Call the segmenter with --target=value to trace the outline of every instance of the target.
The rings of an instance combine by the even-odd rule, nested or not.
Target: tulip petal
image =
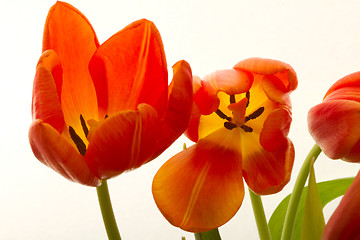
[[[43,120],[35,120],[32,124],[29,131],[29,138],[31,147],[37,159],[69,180],[90,186],[100,186],[100,181],[90,170],[84,159],[67,140],[66,138],[61,135],[52,127],[48,124],[41,121]]]
[[[308,125],[310,133],[322,150],[329,158],[336,159],[342,158],[348,154],[360,140],[360,103],[358,102],[346,100],[328,100],[311,108],[308,114]],[[354,159],[345,159],[344,160],[357,162],[360,158]]]
[[[327,92],[324,98],[325,99],[329,95],[335,91],[340,90],[343,88],[348,88],[359,89],[360,87],[360,70],[359,72],[355,72],[344,77],[334,83]]]
[[[203,115],[208,115],[216,111],[219,107],[220,101],[217,95],[220,91],[227,93],[228,95],[232,95],[247,92],[250,88],[253,82],[253,76],[247,72],[230,69],[228,70],[223,70],[217,71],[211,74],[204,77],[204,80],[201,81],[201,87],[194,95],[194,101]]]
[[[289,182],[294,159],[294,148],[292,142],[288,139],[287,145],[275,151],[271,152],[266,151],[259,143],[259,141],[252,135],[247,135],[243,134],[242,144],[243,154],[243,175],[247,184],[251,190],[260,195],[265,195],[279,192],[279,191]]]
[[[160,122],[156,110],[149,105],[145,104],[140,104],[137,111],[130,110],[126,111],[122,111],[109,117],[98,124],[91,134],[91,137],[85,157],[88,164],[93,171],[99,178],[106,179],[116,176],[127,170],[130,170],[139,167],[150,159],[154,152],[160,127]]]
[[[289,132],[290,126],[292,120],[291,116],[291,112],[287,109],[283,108],[279,108],[270,113],[263,124],[263,128],[260,135],[260,143],[263,148],[267,151],[271,152],[276,150],[283,146],[286,146],[288,141],[287,136]]]
[[[340,239],[343,240],[347,240],[360,239],[360,227],[359,229],[360,221],[360,213],[359,209],[360,203],[360,190],[359,192],[360,184],[360,171],[348,189],[342,199],[338,206],[330,218],[324,229],[322,237],[323,240],[336,240]]]
[[[244,60],[243,60],[238,63],[234,66],[235,69],[250,72],[254,74],[261,75],[274,75],[281,80],[288,92],[292,91],[296,89],[298,83],[296,73],[290,65],[283,62],[277,60],[258,58],[249,58]]]
[[[241,172],[241,155],[237,148],[234,148],[234,137],[238,137],[239,131],[231,131],[223,129],[200,141],[196,144],[174,156],[162,166],[154,177],[152,190],[155,201],[158,207],[164,216],[170,223],[187,231],[196,232],[204,232],[219,227],[228,221],[237,211],[241,205],[244,195],[244,190]],[[232,134],[224,134],[225,131]],[[215,140],[219,140],[220,144]]]
[[[63,70],[63,80],[61,98],[61,103],[66,123],[76,129],[81,129],[79,118],[81,113],[85,119],[97,119],[98,115],[95,89],[92,83],[92,80],[89,73],[88,66],[91,57],[99,45],[96,35],[92,27],[86,17],[71,5],[63,2],[58,1],[50,10],[45,25],[43,40],[43,51],[50,49],[54,50],[59,57]]]
[[[160,117],[164,113],[168,96],[167,91],[168,84],[167,67],[163,45],[159,32],[152,22],[142,19],[131,24],[114,35],[99,47],[91,60],[89,67],[94,83],[96,89],[100,112],[110,115],[125,109],[135,110],[139,103],[146,103],[156,108]]]
[[[60,133],[61,133],[64,127],[65,122],[60,103],[60,98],[62,82],[62,69],[58,58],[55,52],[50,50],[43,53],[39,61],[36,69],[36,73],[33,86],[32,108],[32,112],[33,120],[38,119],[42,119],[44,123],[48,123]]]
[[[161,124],[161,135],[156,148],[157,148],[153,157],[154,158],[160,154],[174,142],[186,129],[188,125],[190,119],[193,102],[192,79],[192,75],[190,65],[185,61],[179,61],[173,66],[174,76],[172,81],[169,87],[169,97],[167,109],[163,120]]]

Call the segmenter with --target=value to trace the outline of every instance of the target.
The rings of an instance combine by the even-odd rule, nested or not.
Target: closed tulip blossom
[[[327,156],[332,159],[342,159],[351,162],[360,162],[360,72],[356,72],[342,78],[330,87],[325,96],[323,102],[311,108],[308,114],[308,125],[310,133],[316,142]]]
[[[243,178],[250,189],[257,194],[262,195],[277,193],[287,184],[290,178],[294,157],[294,148],[291,140],[287,137],[292,119],[289,94],[297,87],[297,79],[296,74],[290,65],[275,60],[255,58],[250,58],[237,63],[233,69],[217,71],[201,79],[197,77],[193,78],[194,100],[192,116],[186,134],[195,144],[179,153],[166,162],[159,170],[153,180],[153,193],[156,204],[162,213],[170,223],[187,231],[196,232],[202,232],[217,228],[231,219],[241,206],[244,195]]]
[[[190,118],[192,105],[192,78],[190,66],[183,60],[173,66],[174,73],[172,83],[168,87],[168,78],[167,67],[163,45],[159,32],[153,23],[144,19],[132,23],[100,45],[93,29],[86,17],[71,5],[58,1],[50,10],[46,21],[43,38],[43,52],[37,65],[33,87],[32,110],[32,124],[29,131],[30,144],[36,158],[68,179],[85,185],[98,186],[101,179],[109,179],[125,171],[137,168],[155,158],[183,133],[187,126]]]

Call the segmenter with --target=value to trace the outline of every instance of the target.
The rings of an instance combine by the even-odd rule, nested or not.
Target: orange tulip
[[[188,137],[197,143],[168,160],[159,170],[153,180],[153,193],[156,204],[164,216],[170,223],[187,231],[196,232],[204,232],[218,227],[230,220],[240,207],[244,196],[243,177],[251,190],[258,194],[270,194],[278,192],[286,185],[290,178],[294,157],[294,150],[292,142],[287,137],[291,121],[291,106],[289,93],[297,87],[297,77],[291,66],[282,62],[268,59],[250,58],[235,64],[234,69],[217,71],[207,76],[202,80],[194,76],[194,101],[192,117],[186,133]]]
[[[329,158],[336,159],[342,159],[351,162],[360,162],[360,72],[355,72],[340,79],[330,88],[326,94],[322,103],[311,108],[308,114],[308,125],[310,133],[322,150]]]
[[[338,206],[330,218],[324,229],[322,239],[325,240],[349,240],[360,239],[360,190],[360,171],[346,192]]]
[[[168,78],[167,67],[163,45],[159,32],[153,23],[144,19],[132,23],[100,45],[93,29],[86,17],[71,5],[59,1],[50,9],[45,25],[43,41],[43,53],[37,65],[33,88],[32,111],[33,122],[29,131],[30,143],[35,156],[43,163],[70,180],[92,186],[98,186],[101,179],[107,179],[140,166],[153,159],[162,152],[185,131],[190,118],[192,105],[192,78],[190,66],[183,60],[173,65],[174,75],[172,83],[168,87]]]

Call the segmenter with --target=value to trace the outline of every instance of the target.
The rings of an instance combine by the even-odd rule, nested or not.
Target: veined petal
[[[36,73],[33,86],[32,103],[32,112],[33,120],[38,119],[42,119],[44,123],[48,123],[60,133],[62,132],[65,123],[60,103],[60,98],[62,82],[62,70],[60,62],[55,52],[50,49],[42,54],[39,61],[36,69]]]
[[[151,159],[157,142],[160,125],[160,120],[155,109],[149,105],[145,104],[141,104],[136,111],[131,110],[123,111],[115,114],[100,122],[91,135],[90,142],[85,157],[88,164],[92,170],[99,178],[106,179],[116,176],[127,170],[131,170],[140,166]]]
[[[283,146],[287,146],[288,142],[287,136],[289,132],[290,126],[292,120],[291,115],[291,110],[284,108],[279,108],[270,113],[264,122],[262,130],[260,136],[260,144],[265,150],[270,152],[275,151]]]
[[[89,73],[88,66],[91,57],[99,45],[96,35],[92,27],[86,17],[71,5],[63,2],[58,1],[50,10],[45,24],[43,40],[43,51],[50,49],[54,50],[59,57],[63,70],[63,80],[61,98],[61,103],[66,123],[76,129],[82,129],[79,120],[80,113],[86,119],[97,119],[98,115],[95,89],[92,83],[92,80]]]
[[[290,179],[290,177],[294,159],[294,148],[290,139],[287,139],[287,145],[280,148],[275,151],[269,152],[264,149],[260,144],[258,140],[253,137],[253,135],[243,134],[242,142],[243,156],[243,175],[247,184],[251,190],[260,195],[272,194],[278,192],[287,184]]]
[[[238,139],[239,131],[231,131],[231,134],[224,134],[225,129],[217,132],[207,138],[198,141],[198,143],[176,155],[165,163],[159,170],[154,178],[152,190],[156,204],[164,216],[170,223],[187,231],[196,232],[204,232],[218,227],[222,225],[232,218],[241,205],[244,195],[244,190],[241,172],[241,155],[238,149],[232,147],[234,144],[234,140]],[[215,140],[220,137],[220,145]]]
[[[105,112],[109,115],[125,109],[135,110],[139,103],[146,103],[152,106],[157,110],[160,117],[165,112],[168,95],[167,91],[168,83],[167,67],[163,45],[160,35],[154,24],[150,21],[143,19],[131,24],[114,35],[99,47],[91,60],[89,68],[95,84],[100,112]]]
[[[228,95],[232,95],[247,92],[250,88],[253,82],[253,76],[247,72],[230,69],[228,70],[223,70],[217,71],[211,74],[204,77],[204,80],[201,81],[201,87],[194,95],[194,101],[200,110],[201,114],[206,115],[210,114],[218,109],[220,101],[216,94],[221,91],[227,93]]]
[[[324,98],[324,99],[328,98],[326,97],[333,92],[343,88],[351,88],[360,89],[360,70],[359,72],[355,72],[344,77],[334,83],[327,92]]]
[[[84,159],[67,140],[67,139],[58,133],[53,127],[46,123],[43,123],[42,120],[35,120],[32,124],[29,131],[29,138],[31,147],[36,158],[44,164],[51,168],[66,178],[72,181],[91,186],[96,186],[100,185],[100,181],[90,170]]]
[[[193,102],[192,79],[192,75],[190,65],[185,61],[179,61],[173,66],[174,76],[172,81],[169,87],[169,98],[166,112],[161,124],[160,138],[156,148],[157,148],[153,157],[154,158],[160,154],[174,142],[186,129],[188,125],[190,118]]]
[[[337,159],[345,157],[354,147],[359,142],[360,136],[360,103],[358,102],[346,100],[328,100],[311,108],[308,114],[308,125],[310,133],[325,154],[332,159]],[[343,160],[352,161],[358,161],[360,157],[353,159],[346,158]]]
[[[346,192],[338,206],[330,218],[324,229],[322,237],[323,240],[349,240],[360,239],[360,227],[359,229],[360,221],[360,213],[359,209],[360,203],[360,171]]]
[[[296,89],[298,83],[296,73],[290,65],[280,61],[276,60],[260,58],[249,58],[244,60],[243,60],[238,63],[234,66],[235,69],[250,72],[254,74],[263,75],[274,75],[281,80],[288,92],[290,92]]]

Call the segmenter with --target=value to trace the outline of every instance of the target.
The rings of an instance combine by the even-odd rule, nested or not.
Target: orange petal
[[[154,152],[160,127],[160,122],[156,110],[149,105],[145,104],[138,105],[139,110],[135,111],[130,110],[117,113],[100,122],[92,134],[85,157],[90,167],[99,178],[105,179],[113,177],[120,174],[125,171],[139,167],[150,159]]]
[[[348,154],[359,141],[360,137],[360,104],[359,102],[344,100],[328,100],[310,109],[308,116],[308,125],[310,133],[316,142],[327,156],[333,159],[337,159],[342,158]],[[358,161],[359,157],[352,159],[345,159],[349,161]]]
[[[243,60],[238,63],[234,66],[235,69],[250,72],[255,74],[264,75],[274,75],[280,79],[283,83],[286,88],[289,92],[296,89],[298,83],[296,73],[290,65],[283,62],[277,60],[258,58],[250,58]]]
[[[63,176],[71,181],[77,182],[85,185],[94,186],[100,185],[100,181],[90,170],[84,159],[65,138],[61,135],[52,127],[48,124],[41,121],[43,120],[35,120],[32,124],[29,131],[29,138],[31,147],[37,159]]]
[[[95,89],[92,83],[88,68],[89,62],[91,57],[99,45],[95,32],[85,16],[72,6],[66,3],[58,1],[50,10],[45,25],[43,40],[43,51],[50,49],[54,50],[57,54],[60,60],[63,70],[63,81],[61,97],[61,103],[66,123],[77,129],[81,129],[79,118],[81,113],[85,119],[97,119],[98,115]]]
[[[230,95],[247,92],[250,88],[253,82],[253,76],[247,72],[230,69],[226,70],[217,71],[209,75],[205,76],[204,80],[201,83],[201,88],[195,93],[194,97],[194,101],[200,110],[201,114],[206,115],[210,114],[218,109],[220,101],[216,94],[220,91],[224,92]]]
[[[160,154],[174,142],[186,129],[188,125],[190,118],[193,102],[192,79],[192,75],[190,65],[185,61],[179,61],[173,66],[174,76],[172,81],[169,87],[169,97],[167,109],[163,120],[161,124],[161,135],[153,158]]]
[[[294,159],[294,148],[292,142],[288,139],[287,145],[276,150],[277,151],[269,152],[261,147],[257,139],[253,139],[248,134],[246,138],[242,139],[242,143],[246,142],[246,146],[243,146],[243,175],[246,182],[250,189],[256,193],[262,195],[277,193],[287,184],[290,179],[290,177]]]
[[[287,136],[289,132],[290,126],[292,120],[291,115],[291,110],[284,108],[279,108],[270,113],[264,123],[263,128],[260,135],[260,142],[262,147],[267,151],[274,151],[278,149],[283,146],[287,146],[288,143]]]
[[[33,86],[32,108],[32,112],[33,120],[38,119],[42,119],[44,123],[48,123],[60,133],[62,132],[65,123],[60,103],[60,98],[62,82],[62,69],[58,58],[55,52],[50,49],[42,54],[39,61],[36,69],[36,73]]]
[[[198,143],[174,156],[162,166],[154,177],[152,190],[156,204],[164,216],[170,223],[187,231],[196,232],[204,232],[218,227],[224,224],[233,217],[241,205],[244,195],[244,190],[241,172],[241,154],[238,150],[226,147],[228,144],[233,145],[234,135],[225,134],[222,130],[210,137],[202,139]],[[223,144],[219,144],[213,140],[218,140]]]
[[[327,92],[324,98],[324,99],[327,98],[328,95],[337,90],[344,88],[351,88],[360,89],[360,70],[359,72],[355,72],[344,77],[339,80],[333,84]]]
[[[193,104],[192,111],[188,127],[184,133],[186,137],[187,137],[192,141],[197,142],[199,138],[199,126],[201,114],[196,104],[194,102]]]
[[[99,47],[90,62],[90,71],[94,80],[100,111],[105,112],[110,115],[122,110],[130,109],[134,111],[139,103],[146,103],[154,107],[158,112],[160,117],[164,112],[166,107],[168,82],[167,67],[163,45],[159,32],[152,22],[143,19],[133,23],[114,35]]]
[[[330,218],[324,229],[322,237],[323,240],[349,240],[360,239],[360,213],[359,209],[360,203],[360,190],[359,192],[360,184],[360,171],[348,189],[342,199],[338,206]]]

